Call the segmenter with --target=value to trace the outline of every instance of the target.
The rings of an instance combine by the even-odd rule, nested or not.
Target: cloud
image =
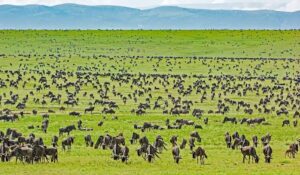
[[[72,3],[88,5],[115,5],[132,7],[139,8],[149,8],[159,6],[165,6],[169,5],[176,6],[189,7],[196,8],[219,9],[229,9],[248,10],[252,10],[267,9],[272,10],[291,11],[295,11],[300,10],[300,0],[0,0],[0,4],[10,4],[19,5],[32,4],[51,5],[55,5],[65,3]]]
[[[296,11],[298,10],[299,12],[300,8],[300,0],[293,0],[287,3],[282,7],[277,10],[288,11]]]

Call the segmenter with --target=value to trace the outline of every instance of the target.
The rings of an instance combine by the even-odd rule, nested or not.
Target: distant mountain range
[[[143,10],[118,6],[89,6],[73,4],[64,4],[55,6],[29,5],[24,6],[0,5],[0,29],[300,29],[300,11],[294,12],[285,12],[265,10],[251,11],[225,10],[215,10],[193,9],[183,8],[171,6],[165,6]]]

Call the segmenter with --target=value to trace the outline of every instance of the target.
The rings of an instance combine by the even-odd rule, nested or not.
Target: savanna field
[[[188,174],[299,174],[300,157],[298,152],[294,158],[284,155],[292,143],[300,144],[300,124],[293,126],[300,117],[300,30],[276,31],[245,31],[215,30],[193,31],[81,31],[25,31],[1,30],[0,38],[0,129],[5,135],[8,128],[14,129],[27,139],[32,132],[38,138],[42,138],[45,146],[52,147],[52,136],[58,136],[58,162],[35,162],[31,164],[17,160],[10,149],[6,151],[10,161],[0,163],[0,174],[52,174],[119,174]],[[99,136],[116,136],[123,132],[125,144],[129,149],[128,163],[112,159],[112,150],[86,146],[84,137],[90,135],[95,144]],[[255,149],[260,163],[244,162],[240,147],[234,150],[226,147],[225,132],[232,134],[237,131],[241,135],[245,135],[252,146],[252,136],[258,136],[258,145]],[[137,149],[141,147],[139,141],[131,145],[130,140],[133,132],[148,138],[151,145],[159,134],[166,144],[166,148],[150,163],[137,154]],[[189,146],[190,133],[198,131],[202,142],[195,141],[194,151],[199,145],[205,150],[208,157],[203,166],[193,158]],[[181,158],[178,165],[174,162],[170,140],[171,136],[178,136],[178,147],[184,138],[188,141],[186,147],[180,150]],[[271,163],[265,163],[261,138],[269,133],[272,137],[269,143],[273,150]],[[70,136],[75,138],[70,150],[62,150],[62,141]],[[69,136],[65,133],[59,137],[59,129],[74,124],[77,130],[71,131]],[[158,126],[159,129],[153,127],[149,130],[135,129],[134,125],[143,126],[145,122]],[[248,122],[240,123],[244,119],[265,118],[260,124]],[[188,120],[194,125],[175,123],[178,119]],[[237,123],[223,122],[224,117],[235,118]],[[42,122],[48,119],[47,134],[42,129]],[[21,145],[26,143],[18,143],[17,139],[7,135],[11,141]],[[284,120],[288,120],[291,124],[282,126]],[[78,120],[82,120],[81,129],[78,128]],[[180,129],[169,129],[180,125]],[[201,112],[195,116],[195,109]],[[14,121],[6,121],[11,116]],[[169,119],[169,128],[165,123]],[[1,136],[2,145],[5,136]],[[204,119],[209,120],[206,125]],[[203,128],[195,128],[196,125]]]

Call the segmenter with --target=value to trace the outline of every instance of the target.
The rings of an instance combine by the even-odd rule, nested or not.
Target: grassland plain
[[[209,124],[205,126],[202,120],[198,120],[190,114],[177,117],[168,115],[163,115],[161,111],[150,109],[144,116],[139,116],[129,113],[131,109],[146,100],[147,96],[140,97],[137,104],[131,100],[126,104],[122,104],[122,99],[115,97],[109,92],[110,97],[121,107],[116,114],[120,120],[111,120],[111,115],[106,115],[107,119],[102,127],[98,127],[97,123],[102,120],[104,115],[100,112],[103,107],[97,106],[94,114],[87,114],[80,117],[86,127],[94,128],[94,131],[86,132],[76,130],[70,134],[75,137],[75,143],[71,151],[63,152],[59,146],[59,163],[50,163],[30,164],[15,163],[14,159],[6,163],[0,163],[0,174],[26,174],[30,175],[41,174],[151,174],[248,174],[300,174],[300,160],[298,156],[294,159],[287,158],[283,155],[289,144],[297,140],[300,136],[300,129],[292,127],[281,128],[282,120],[286,118],[292,119],[292,108],[288,107],[291,112],[288,116],[277,117],[275,113],[265,114],[255,112],[251,115],[245,114],[241,111],[230,110],[228,116],[234,116],[240,119],[244,117],[265,117],[271,125],[242,125],[222,124],[223,115],[205,113],[203,117],[209,117]],[[0,79],[15,79],[17,76],[7,77],[6,71],[22,71],[23,75],[23,81],[34,75],[38,80],[42,75],[50,79],[50,74],[56,71],[96,73],[125,74],[131,74],[135,76],[141,73],[148,74],[186,74],[184,85],[188,86],[200,78],[192,75],[202,75],[207,77],[201,78],[210,84],[217,83],[214,79],[210,80],[208,75],[257,76],[273,76],[278,77],[278,83],[290,83],[282,77],[299,77],[300,64],[298,58],[300,58],[300,31],[229,31],[222,31],[0,31]],[[182,159],[178,166],[173,160],[171,153],[171,145],[168,141],[172,135],[178,135],[180,141],[184,138],[188,139],[190,132],[195,129],[187,125],[180,130],[170,130],[143,132],[139,132],[142,136],[146,135],[152,143],[159,133],[168,143],[167,149],[153,163],[149,163],[138,157],[135,151],[139,146],[138,144],[130,145],[129,140],[133,131],[133,124],[142,124],[146,121],[164,126],[167,117],[173,122],[176,118],[183,118],[191,120],[204,126],[203,130],[198,130],[203,140],[199,145],[206,149],[208,157],[204,165],[200,166],[192,157],[188,148],[181,151]],[[0,130],[4,131],[8,128],[15,128],[26,136],[32,132],[44,139],[46,145],[50,145],[52,136],[58,134],[58,129],[69,124],[76,124],[79,118],[68,116],[69,112],[74,110],[82,112],[88,106],[91,98],[82,96],[84,92],[97,94],[97,90],[91,84],[83,85],[79,95],[80,99],[79,105],[74,107],[67,107],[66,111],[59,111],[60,104],[48,103],[44,105],[33,103],[33,98],[41,98],[50,91],[57,93],[64,93],[53,86],[49,89],[44,89],[30,98],[25,109],[25,113],[31,113],[32,109],[36,109],[40,112],[38,116],[27,114],[18,121],[14,122],[0,122]],[[256,149],[261,159],[259,164],[243,164],[240,150],[233,150],[227,149],[224,140],[224,135],[228,130],[231,134],[235,131],[246,135],[249,140],[254,134],[260,137],[268,132],[272,134],[271,145],[274,151],[272,164],[263,163],[262,144]],[[93,140],[106,132],[114,135],[123,132],[130,150],[130,156],[128,164],[124,164],[111,158],[111,151],[85,147],[84,136],[91,133]],[[193,108],[200,108],[206,111],[215,109],[219,99],[209,100],[201,104],[199,94],[193,93],[183,99],[196,101]],[[46,113],[48,109],[56,110],[56,114],[50,114],[50,124],[47,135],[39,129],[29,130],[27,126],[32,125],[36,126],[41,124],[42,120],[41,114]],[[110,82],[111,86],[115,85],[117,92],[129,93],[133,91],[129,84],[112,81],[110,76],[97,77],[101,83]],[[23,88],[0,88],[0,94],[14,92],[22,97],[34,90],[34,82],[30,82]],[[264,95],[249,92],[247,96],[227,95],[232,99],[245,101],[253,105]],[[160,89],[152,93],[154,100],[159,96],[166,98],[167,94],[159,83],[154,83],[151,87],[155,86]],[[206,57],[230,57],[236,59],[211,59],[191,58],[195,56]],[[254,58],[292,58],[292,60],[286,59],[252,59],[242,60],[241,57]],[[18,112],[14,105],[5,105],[1,104],[0,109],[9,108]],[[183,58],[151,58],[151,56],[179,56]],[[272,85],[271,79],[258,82],[265,86]],[[178,92],[170,86],[169,93],[179,96]],[[71,82],[76,80],[75,76],[67,75],[67,79]],[[246,82],[253,86],[258,80],[251,80]],[[298,89],[290,90],[291,93],[299,91],[299,85],[293,85]],[[245,83],[242,79],[235,83]],[[67,97],[63,95],[62,99],[66,101]],[[75,91],[70,87],[68,91]],[[285,95],[290,91],[283,91]]]

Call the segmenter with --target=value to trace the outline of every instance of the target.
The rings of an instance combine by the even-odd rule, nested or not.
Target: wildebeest
[[[126,164],[129,158],[129,148],[126,146],[125,146],[121,148],[121,158],[122,162],[126,162]]]
[[[172,136],[170,139],[170,143],[173,145],[177,145],[177,140],[178,136]]]
[[[69,126],[62,128],[59,129],[59,136],[62,136],[64,134],[62,133],[67,133],[69,135],[72,130],[76,130],[76,129],[75,125],[69,125]]]
[[[43,132],[46,133],[47,133],[47,131],[49,124],[49,120],[47,119],[42,122],[42,126],[41,127]]]
[[[271,139],[271,135],[269,133],[266,135],[261,137],[261,140],[264,145],[268,145],[266,144],[270,143]]]
[[[100,148],[98,147],[101,146],[103,142],[104,136],[102,136],[100,135],[97,140],[94,147],[96,149]]]
[[[248,125],[258,123],[256,124],[260,124],[265,121],[265,118],[256,118],[252,119],[247,119],[247,121],[246,121]]]
[[[73,111],[68,114],[71,116],[75,116],[80,117],[80,112]]]
[[[71,148],[71,146],[74,142],[74,137],[70,136],[69,137],[63,140],[62,141],[62,149],[65,151],[67,147],[69,151]]]
[[[225,135],[225,141],[228,149],[229,148],[231,147],[231,137],[229,133],[227,132]]]
[[[184,149],[186,147],[187,141],[186,139],[183,139],[181,144],[180,145],[180,149]]]
[[[252,155],[252,163],[254,159],[256,164],[257,163],[259,162],[259,157],[257,156],[255,148],[252,146],[246,146],[241,148],[241,152],[243,156],[243,163],[245,163],[246,156],[248,156],[249,162],[247,163],[250,163],[250,158]]]
[[[197,142],[201,142],[202,139],[201,138],[198,132],[197,131],[193,131],[190,135],[192,137],[196,138],[197,140]]]
[[[195,127],[193,128],[198,129],[203,129],[201,125],[197,124],[193,126]]]
[[[295,158],[295,155],[298,151],[298,144],[294,143],[290,145],[288,150],[286,150],[285,155],[286,156],[290,157]]]
[[[189,141],[189,145],[191,152],[195,146],[195,138],[194,137],[190,137]]]
[[[282,122],[282,127],[286,126],[284,125],[290,126],[290,121],[287,119]]]
[[[15,156],[16,158],[16,163],[19,160],[23,162],[25,161],[29,163],[33,163],[33,149],[29,147],[26,147],[18,146],[12,150],[11,155],[11,156]]]
[[[86,147],[91,146],[89,147],[93,147],[94,143],[92,140],[91,135],[86,135],[84,138],[86,146]]]
[[[33,151],[32,156],[33,156],[33,160],[37,162],[42,162],[42,161],[44,162],[46,158],[48,162],[48,160],[45,153],[45,147],[41,145],[36,144],[32,147]]]
[[[85,109],[84,112],[84,113],[91,112],[91,114],[92,114],[95,108],[96,107],[89,107]]]
[[[145,145],[143,144],[148,145],[149,143],[149,141],[147,137],[145,135],[143,138],[142,136],[139,140],[139,144],[141,145]]]
[[[240,146],[242,145],[242,140],[239,138],[235,138],[231,146],[232,149],[236,149]]]
[[[103,121],[100,121],[100,123],[99,121],[97,125],[99,126],[102,126],[104,122]]]
[[[272,158],[272,153],[273,151],[270,145],[266,145],[265,147],[264,145],[263,152],[265,157],[265,161],[266,163],[270,163]]]
[[[224,116],[223,123],[230,122],[236,124],[237,124],[237,119],[234,117],[231,118],[226,116],[225,118]]]
[[[52,139],[52,145],[53,147],[57,147],[58,146],[57,141],[58,143],[58,137],[57,136],[53,136]]]
[[[257,136],[253,136],[252,138],[253,144],[256,148],[258,144],[258,137]]]
[[[45,155],[47,156],[51,156],[51,162],[58,162],[58,152],[56,147],[50,148],[45,147]]]
[[[180,150],[178,146],[174,146],[172,150],[172,153],[174,161],[178,164],[180,159],[181,159],[180,152]]]
[[[147,148],[146,156],[148,161],[149,162],[151,162],[156,158],[154,157],[158,157],[159,158],[157,150],[155,147],[149,144]]]
[[[205,125],[208,125],[208,118],[206,118],[208,117],[204,118],[204,120],[203,120]]]
[[[196,157],[197,161],[198,164],[198,159],[200,156],[200,163],[203,164],[204,164],[204,159],[206,158],[207,160],[208,156],[206,154],[205,150],[201,147],[199,147],[194,151],[192,152],[192,156],[195,160]]]
[[[153,145],[157,150],[160,154],[164,148],[166,150],[165,144],[166,145],[163,139],[159,134],[156,138],[156,139]]]
[[[134,132],[133,132],[132,136],[130,140],[130,143],[133,144],[137,142],[137,141],[140,137],[140,135]]]
[[[114,160],[118,160],[120,157],[122,153],[121,148],[119,144],[114,144],[112,148],[112,157]]]

